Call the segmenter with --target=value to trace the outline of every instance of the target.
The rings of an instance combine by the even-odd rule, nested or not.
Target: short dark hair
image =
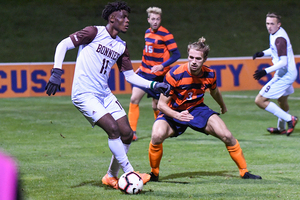
[[[277,23],[281,23],[281,16],[274,12],[268,12],[266,16],[266,17],[277,18]]]
[[[126,2],[121,1],[117,1],[115,2],[111,2],[106,5],[102,12],[102,18],[106,20],[107,22],[108,20],[108,19],[111,13],[112,13],[116,11],[126,10],[129,14],[131,10],[130,8],[126,3]]]

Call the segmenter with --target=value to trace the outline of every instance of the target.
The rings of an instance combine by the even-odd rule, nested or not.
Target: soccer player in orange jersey
[[[162,10],[157,7],[150,7],[146,10],[148,14],[148,23],[150,24],[150,28],[147,29],[145,33],[145,48],[144,46],[142,61],[137,73],[140,76],[148,80],[162,82],[165,75],[170,68],[170,65],[177,61],[181,56],[176,43],[172,34],[165,28],[161,24],[161,20]],[[154,111],[154,117],[156,118],[159,111],[157,109],[157,102],[159,98],[159,93],[150,89],[143,88],[133,84],[132,94],[130,102],[128,116],[130,125],[134,132],[133,141],[137,140],[136,130],[139,116],[139,104],[141,100],[146,93],[148,98],[152,98],[152,107]]]
[[[170,84],[171,88],[170,93],[166,96],[161,94],[158,104],[158,109],[161,111],[153,125],[151,141],[149,145],[149,157],[151,169],[151,177],[150,181],[158,181],[159,173],[159,167],[163,152],[163,141],[169,137],[176,137],[184,133],[188,127],[205,134],[214,136],[224,142],[231,157],[238,167],[240,176],[245,179],[261,179],[260,176],[249,173],[247,169],[247,165],[241,148],[238,141],[228,129],[218,113],[212,110],[204,104],[204,94],[206,89],[209,89],[212,97],[220,106],[222,114],[226,113],[227,109],[220,92],[217,87],[216,80],[216,75],[215,71],[203,65],[207,58],[209,51],[209,46],[205,44],[205,38],[201,37],[198,42],[188,44],[188,63],[175,66],[166,74],[164,82]]]

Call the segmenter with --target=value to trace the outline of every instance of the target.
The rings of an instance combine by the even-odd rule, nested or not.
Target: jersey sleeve
[[[169,94],[170,97],[173,93],[174,95],[174,89],[176,88],[178,81],[171,75],[175,75],[172,73],[175,71],[173,70],[177,68],[181,65],[177,65],[175,66],[169,71],[167,73],[164,78],[164,82],[169,84],[171,87]]]
[[[175,41],[173,34],[171,34],[170,32],[164,37],[165,43],[165,44],[168,50],[171,51],[177,49],[177,43]]]
[[[88,44],[93,41],[94,38],[96,37],[98,30],[95,26],[87,26],[85,28],[70,35],[69,35],[75,47],[79,47],[77,46],[84,44]]]
[[[126,47],[124,53],[121,55],[117,61],[117,65],[119,69],[119,71],[124,72],[122,71],[132,70],[133,68],[130,58],[129,52],[127,46]]]
[[[277,39],[276,37],[275,43],[277,50],[278,54],[278,57],[283,56],[287,56],[287,41],[282,37],[278,37]]]
[[[206,66],[205,65],[206,73],[205,71],[206,75],[205,81],[203,81],[206,85],[205,84],[205,88],[209,88],[213,90],[217,88],[217,79],[215,70],[210,69]]]

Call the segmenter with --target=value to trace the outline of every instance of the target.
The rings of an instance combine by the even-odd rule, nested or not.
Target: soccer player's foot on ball
[[[154,181],[157,182],[159,178],[159,175],[156,176],[156,174],[155,176],[153,172],[150,172],[149,175],[151,176],[150,181]]]
[[[245,179],[262,179],[262,177],[261,176],[252,174],[248,172],[246,172],[242,178]]]
[[[133,135],[132,141],[136,141],[138,138],[136,134],[136,131],[133,131],[134,134]]]
[[[147,182],[149,182],[149,181],[151,177],[150,175],[146,173],[142,173],[136,172],[139,176],[140,174],[141,179],[142,178],[144,186]]]
[[[288,137],[293,132],[296,125],[298,121],[298,117],[294,116],[292,116],[292,120],[287,122],[288,124],[288,129],[286,134],[287,134]]]
[[[102,179],[102,183],[111,187],[115,189],[118,189],[118,178],[114,177],[109,177],[107,173]]]
[[[268,129],[266,130],[272,134],[282,134],[282,135],[287,133],[287,131],[285,130],[279,130],[278,128],[268,127],[270,128],[266,128]]]

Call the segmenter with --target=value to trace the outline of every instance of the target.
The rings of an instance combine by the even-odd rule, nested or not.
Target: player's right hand
[[[256,70],[254,74],[253,73],[253,78],[256,80],[258,80],[267,74],[265,70],[264,69],[262,70]]]
[[[194,116],[190,114],[188,110],[185,110],[183,111],[177,114],[179,115],[176,117],[178,120],[187,122],[194,119]]]
[[[262,52],[256,52],[253,56],[253,60],[257,57],[263,57],[264,55],[264,53]]]
[[[155,90],[159,92],[165,94],[163,95],[168,96],[171,89],[171,87],[168,83],[160,82],[156,82],[153,88]]]
[[[48,95],[49,97],[52,93],[54,96],[57,90],[60,90],[61,80],[61,75],[63,74],[63,70],[58,68],[54,68],[53,67],[51,76],[45,88],[46,92]]]

